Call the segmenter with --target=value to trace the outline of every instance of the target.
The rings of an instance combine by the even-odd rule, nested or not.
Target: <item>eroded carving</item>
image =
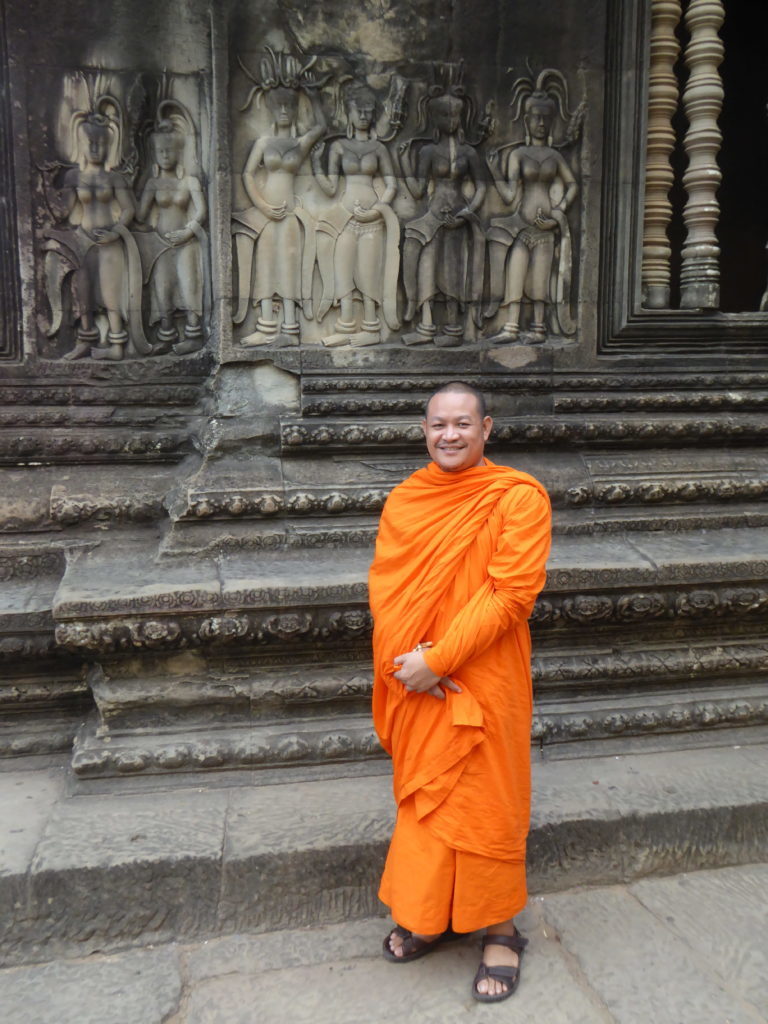
[[[203,345],[203,293],[210,274],[204,270],[204,256],[207,252],[207,240],[203,228],[207,215],[207,206],[200,180],[192,171],[196,163],[194,126],[191,116],[182,103],[166,98],[159,103],[150,139],[153,159],[151,174],[143,186],[136,219],[152,228],[144,234],[137,234],[145,275],[149,282],[150,300],[149,325],[159,324],[154,354],[164,354],[171,350],[180,355],[197,351]],[[179,314],[184,317],[183,338],[179,336],[176,318]]]
[[[572,247],[570,230],[566,214],[578,192],[577,180],[565,157],[554,145],[553,131],[558,117],[565,127],[565,135],[559,147],[572,146],[578,139],[584,114],[583,103],[574,113],[569,110],[567,83],[558,71],[548,69],[541,72],[535,81],[527,76],[514,82],[512,93],[513,120],[518,121],[521,113],[525,132],[525,142],[500,147],[490,154],[488,161],[498,192],[511,210],[510,214],[492,219],[488,233],[490,273],[490,301],[485,311],[486,318],[494,318],[501,304],[507,319],[493,340],[498,343],[516,340],[520,332],[522,302],[531,303],[530,342],[542,342],[547,334],[547,314],[551,333],[570,336],[576,331],[571,314]]]
[[[333,333],[323,336],[325,346],[343,345],[366,346],[381,342],[381,313],[391,331],[400,328],[397,313],[397,284],[399,268],[399,223],[391,205],[396,193],[396,181],[391,157],[385,145],[377,139],[375,128],[377,108],[376,95],[364,82],[352,81],[344,89],[344,104],[347,122],[347,137],[335,139],[328,150],[328,174],[323,173],[319,152],[313,151],[312,162],[315,180],[327,195],[335,197],[343,180],[343,187],[337,203],[321,213],[317,223],[317,259],[322,285],[322,294],[317,317],[321,322],[332,305],[341,306]],[[363,304],[362,323],[358,323],[354,302],[357,295]],[[385,187],[380,197],[374,186],[374,178],[381,178]]]
[[[73,167],[54,162],[41,168],[49,208],[58,226],[45,230],[45,285],[52,316],[47,336],[57,336],[66,313],[76,325],[76,343],[65,359],[77,359],[87,356],[102,360],[122,360],[130,343],[133,351],[145,355],[152,350],[145,337],[141,317],[141,268],[137,246],[128,228],[135,216],[135,201],[124,168],[124,112],[121,103],[106,91],[93,95],[100,83],[88,80],[90,105],[73,113],[69,128]]]
[[[299,307],[307,318],[312,319],[312,273],[315,260],[315,222],[296,194],[296,179],[312,148],[325,133],[326,119],[316,90],[324,83],[311,72],[315,57],[303,62],[290,55],[267,50],[257,77],[241,66],[253,84],[242,110],[248,109],[253,99],[264,100],[272,119],[271,134],[256,138],[243,171],[243,183],[252,207],[233,214],[233,228],[237,257],[237,306],[233,320],[238,325],[245,321],[250,302],[259,311],[255,330],[240,338],[240,344],[250,347],[272,344],[287,346],[299,344]],[[301,97],[308,99],[311,108],[312,122],[304,131],[299,128]],[[280,313],[275,315],[274,302],[279,304]]]
[[[485,177],[476,147],[466,138],[472,127],[473,106],[465,90],[463,65],[441,64],[433,66],[433,82],[419,100],[419,129],[431,128],[431,140],[413,139],[400,146],[400,157],[408,189],[417,201],[430,192],[426,213],[405,225],[403,252],[403,279],[407,302],[404,319],[411,322],[420,313],[416,329],[402,338],[405,343],[412,345],[432,342],[441,347],[460,346],[466,327],[460,315],[470,306],[477,326],[480,322],[479,300],[482,293],[485,255],[485,233],[478,214],[486,193]],[[435,322],[435,303],[439,297],[444,303],[444,319],[439,330]],[[488,118],[480,123],[480,143],[493,126]]]

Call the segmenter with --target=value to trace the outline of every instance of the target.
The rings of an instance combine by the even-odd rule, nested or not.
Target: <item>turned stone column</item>
[[[668,308],[670,300],[670,268],[671,248],[667,233],[671,212],[669,194],[674,178],[670,160],[675,138],[671,122],[678,103],[678,85],[674,70],[674,64],[679,52],[679,45],[675,32],[681,16],[681,0],[653,0],[650,45],[650,60],[644,214],[641,281],[642,285],[642,304],[644,308],[659,309]]]
[[[724,8],[721,0],[691,0],[685,15],[685,21],[690,33],[690,42],[684,54],[690,75],[683,97],[684,108],[690,123],[683,143],[690,163],[682,179],[688,196],[684,211],[687,234],[682,253],[681,286],[681,308],[717,309],[719,305],[719,249],[715,232],[719,214],[719,205],[716,194],[722,176],[716,161],[722,138],[717,122],[722,107],[723,87],[718,69],[723,57],[723,45],[718,33],[724,19]]]

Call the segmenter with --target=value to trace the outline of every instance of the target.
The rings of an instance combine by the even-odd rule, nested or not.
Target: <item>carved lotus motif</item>
[[[768,603],[768,595],[755,589],[740,589],[727,592],[725,596],[725,602],[728,608],[737,613],[744,614],[763,610]]]
[[[312,511],[313,505],[312,496],[306,493],[301,492],[293,496],[289,505],[290,510],[295,513],[308,513]]]
[[[334,492],[326,498],[325,503],[326,510],[331,513],[339,513],[344,512],[347,506],[347,501],[344,495],[337,492]]]
[[[581,485],[576,487],[572,487],[567,490],[565,495],[567,503],[570,505],[577,506],[585,504],[589,499],[590,493],[589,488],[585,485]]]
[[[580,595],[572,599],[566,599],[563,604],[563,611],[569,620],[582,623],[592,623],[608,619],[613,615],[613,603],[610,598],[599,595]]]
[[[719,607],[718,595],[714,591],[696,590],[679,596],[675,603],[676,611],[683,616],[698,616],[715,612]]]
[[[173,644],[181,634],[181,629],[177,623],[165,620],[147,620],[128,624],[128,628],[132,643],[137,647],[160,648]]]
[[[194,503],[192,509],[195,516],[199,518],[204,518],[213,515],[215,510],[212,504],[207,499],[203,499]]]
[[[281,504],[279,498],[273,495],[268,495],[261,498],[258,504],[258,509],[261,514],[266,515],[275,515],[280,509]]]
[[[207,618],[201,624],[197,633],[202,640],[217,640],[226,642],[240,639],[247,634],[249,624],[247,618],[243,616],[224,615]]]
[[[663,597],[656,593],[638,593],[622,596],[617,603],[617,611],[620,618],[631,621],[658,617],[666,612],[666,604]]]
[[[311,631],[312,624],[310,615],[306,613],[285,613],[280,615],[270,617],[265,624],[268,631],[272,636],[286,640],[307,634]]]
[[[360,609],[352,609],[354,610],[345,611],[342,616],[342,623],[345,631],[355,635],[363,634],[371,628],[371,619],[370,615],[366,610]]]

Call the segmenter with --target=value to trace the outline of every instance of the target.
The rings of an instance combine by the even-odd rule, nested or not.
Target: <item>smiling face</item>
[[[492,429],[492,420],[490,416],[481,417],[476,397],[470,393],[459,391],[445,391],[434,395],[429,403],[426,418],[421,421],[429,454],[434,462],[445,472],[456,472],[482,464],[484,447]]]

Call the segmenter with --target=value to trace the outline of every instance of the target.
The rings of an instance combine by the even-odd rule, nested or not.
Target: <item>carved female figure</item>
[[[375,134],[376,100],[372,91],[361,82],[346,87],[345,102],[348,125],[347,138],[333,140],[330,146],[327,177],[322,171],[319,154],[313,150],[312,161],[315,179],[329,197],[337,194],[342,176],[344,184],[339,203],[323,213],[317,221],[317,256],[323,288],[318,317],[321,321],[333,303],[341,306],[335,332],[323,338],[324,345],[332,346],[350,343],[356,346],[373,345],[381,340],[380,309],[388,325],[395,331],[399,326],[396,310],[399,257],[399,223],[390,205],[396,193],[396,182],[390,154]],[[362,298],[363,312],[361,330],[357,330],[354,303],[356,294]],[[384,190],[380,197],[374,187],[377,176],[384,180]]]
[[[141,276],[138,252],[128,227],[134,216],[135,208],[132,193],[124,176],[114,168],[119,158],[121,145],[120,107],[110,96],[101,96],[92,111],[79,111],[72,117],[71,134],[79,165],[66,169],[60,188],[52,181],[58,165],[44,169],[49,206],[58,220],[69,222],[69,228],[46,230],[45,257],[46,289],[52,311],[52,322],[48,334],[53,337],[60,329],[63,317],[63,290],[67,279],[71,279],[73,306],[77,326],[75,348],[63,358],[77,359],[87,355],[104,360],[121,360],[130,337],[125,325],[130,323],[132,341],[139,352],[147,354],[151,349],[144,337],[141,321]],[[107,329],[104,338],[96,319],[101,311],[106,315]]]
[[[175,354],[184,354],[198,350],[204,341],[202,324],[204,283],[203,256],[206,239],[202,226],[207,216],[207,206],[199,179],[186,171],[185,157],[189,142],[194,140],[191,118],[176,101],[166,100],[160,104],[151,140],[154,156],[152,175],[145,184],[139,203],[138,221],[151,223],[153,232],[137,236],[150,286],[150,324],[160,324],[157,334],[159,343],[153,350],[156,355],[167,351],[173,346]],[[175,318],[180,312],[185,317],[184,338],[180,340]]]
[[[545,314],[549,308],[553,329],[558,333],[572,333],[569,309],[570,273],[570,232],[565,214],[578,192],[577,182],[565,159],[552,145],[552,126],[560,102],[563,115],[567,97],[565,82],[557,71],[544,71],[534,86],[530,79],[521,79],[515,84],[512,103],[522,104],[526,137],[524,145],[518,145],[509,152],[505,171],[498,151],[490,155],[488,163],[500,195],[513,212],[509,215],[492,219],[488,232],[490,265],[490,302],[485,312],[486,317],[494,316],[500,305],[508,309],[506,322],[493,340],[500,343],[517,339],[520,331],[521,304],[525,299],[532,304],[533,312],[530,330],[533,342],[542,342],[546,334]],[[549,92],[541,88],[548,80],[555,81]]]
[[[415,330],[402,339],[407,344],[433,343],[444,347],[460,345],[464,331],[459,314],[471,300],[479,300],[482,289],[484,250],[484,237],[476,212],[482,204],[486,191],[481,164],[475,148],[465,141],[463,125],[468,118],[469,103],[461,83],[461,68],[457,76],[449,66],[446,84],[433,86],[419,104],[422,125],[426,114],[433,127],[433,140],[421,146],[413,173],[408,143],[401,147],[401,158],[409,191],[417,200],[430,192],[427,214],[406,224],[403,257],[403,276],[407,302],[405,320],[412,320],[419,309],[422,317]],[[445,319],[439,336],[434,322],[433,304],[439,294],[445,299]]]
[[[273,121],[272,134],[258,138],[252,148],[243,172],[243,184],[253,207],[233,215],[238,265],[238,304],[234,322],[242,323],[246,316],[249,297],[259,312],[256,331],[239,340],[245,346],[257,346],[274,342],[283,345],[298,345],[300,328],[297,311],[300,305],[306,317],[311,318],[311,281],[314,262],[314,223],[296,194],[296,178],[310,151],[325,132],[325,117],[314,89],[321,84],[308,75],[314,57],[303,67],[291,56],[270,51],[262,64],[260,81],[255,79],[246,107],[254,94],[264,97]],[[315,123],[300,135],[298,128],[300,96],[302,92],[310,98]],[[282,305],[282,324],[278,323],[273,311],[275,299]]]

